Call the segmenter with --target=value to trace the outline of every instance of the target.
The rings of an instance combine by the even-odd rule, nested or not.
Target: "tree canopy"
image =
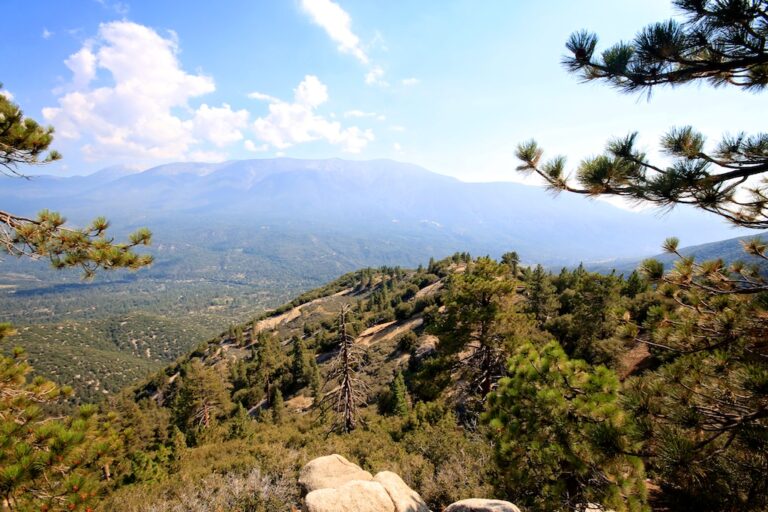
[[[661,150],[669,159],[669,164],[655,163],[637,146],[637,132],[608,141],[604,154],[583,160],[576,169],[573,179],[566,171],[566,159],[562,156],[543,161],[543,151],[533,139],[517,145],[518,171],[538,173],[551,189],[595,196],[604,194],[622,196],[634,201],[672,207],[678,204],[689,204],[724,217],[736,225],[758,229],[768,228],[768,185],[763,175],[768,169],[768,133],[726,135],[715,146],[707,148],[705,137],[691,126],[672,127],[661,139]],[[598,37],[586,30],[571,34],[566,46],[571,54],[562,60],[566,68],[586,81],[598,80],[606,82],[624,92],[650,91],[655,87],[666,85],[675,86],[702,80],[717,86],[730,86],[757,92],[763,90],[768,82],[768,3],[764,0],[675,0],[674,4],[683,14],[683,21],[670,20],[649,25],[640,31],[631,42],[619,42],[600,53],[596,52]]]
[[[648,511],[645,497],[644,470],[641,459],[632,454],[640,445],[631,438],[631,422],[620,405],[619,382],[614,372],[603,366],[591,367],[583,360],[571,360],[554,340],[541,347],[530,343],[521,344],[508,362],[508,376],[501,379],[497,390],[489,395],[487,411],[484,416],[491,428],[491,435],[496,442],[496,455],[500,468],[501,484],[517,503],[525,503],[535,510],[576,510],[588,503],[597,503],[617,511]]]
[[[87,278],[92,277],[97,270],[109,270],[119,268],[136,269],[151,264],[152,256],[135,252],[135,247],[150,245],[151,233],[146,229],[140,229],[130,235],[127,242],[117,243],[106,233],[110,223],[102,217],[95,219],[90,225],[80,228],[65,226],[66,219],[57,213],[46,210],[39,213],[36,218],[29,218],[0,210],[0,247],[10,255],[37,258],[48,258],[54,268],[80,267]],[[0,94],[0,173],[11,178],[32,179],[21,170],[20,166],[44,165],[62,158],[58,151],[48,149],[53,140],[54,127],[43,127],[31,118],[25,117],[20,107],[6,95]]]
[[[645,443],[641,453],[654,478],[678,508],[764,510],[768,501],[765,474],[768,463],[768,361],[765,266],[766,244],[759,239],[743,242],[744,250],[757,264],[716,260],[700,262],[678,251],[679,240],[670,237],[664,244],[664,250],[678,258],[672,270],[666,273],[660,261],[648,260],[639,269],[653,284],[653,293],[645,294],[637,276],[630,294],[635,303],[624,315],[619,332],[631,346],[646,345],[655,366],[623,382],[623,407],[630,413]],[[573,180],[566,174],[564,156],[545,161],[535,140],[518,145],[519,171],[538,173],[550,189],[590,195],[612,195],[666,207],[687,203],[720,216],[739,226],[760,229],[768,228],[768,134],[726,136],[710,152],[705,147],[705,137],[690,126],[670,130],[661,140],[662,151],[671,159],[668,165],[655,164],[636,147],[637,133],[610,141],[604,154],[581,162]],[[656,23],[641,30],[631,42],[620,42],[597,55],[597,37],[583,30],[572,35],[566,45],[572,55],[564,59],[565,68],[587,80],[602,80],[624,92],[651,91],[654,87],[704,81],[715,86],[729,86],[760,93],[768,83],[768,3],[764,0],[677,0],[673,3],[682,11],[685,20]]]

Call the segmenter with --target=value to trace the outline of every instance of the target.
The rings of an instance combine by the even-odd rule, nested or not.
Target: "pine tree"
[[[257,339],[258,345],[256,354],[257,374],[255,381],[257,385],[261,386],[266,397],[272,396],[274,387],[278,385],[287,367],[288,360],[279,343],[278,339],[274,336],[264,332],[260,332]]]
[[[638,294],[646,292],[649,288],[649,282],[643,278],[637,270],[633,270],[633,271],[623,284],[621,294],[630,298],[635,298]]]
[[[84,228],[65,227],[66,220],[57,213],[43,210],[34,220],[0,210],[0,245],[4,251],[15,256],[26,256],[34,258],[48,258],[54,268],[80,267],[88,279],[98,270],[111,270],[119,268],[136,269],[151,264],[152,256],[138,254],[133,250],[138,246],[149,245],[152,236],[148,230],[141,229],[130,235],[127,243],[114,243],[107,233],[109,225],[106,219],[100,217]],[[23,115],[22,110],[5,95],[0,94],[0,174],[11,177],[25,177],[19,166],[46,164],[62,158],[57,151],[46,152],[53,140],[53,127],[41,127],[36,121]]]
[[[583,361],[570,359],[555,341],[539,348],[530,343],[522,344],[508,362],[508,377],[501,379],[497,390],[489,395],[487,411],[482,417],[489,425],[500,473],[500,487],[510,499],[533,510],[576,510],[588,503],[596,503],[608,509],[619,511],[648,511],[642,459],[633,454],[640,444],[632,438],[632,426],[620,404],[618,377],[612,371],[602,366],[591,368]]]
[[[681,503],[704,509],[764,510],[768,503],[768,482],[764,477],[768,462],[768,325],[765,302],[761,295],[768,285],[758,269],[738,262],[728,265],[720,260],[697,262],[678,253],[678,239],[668,239],[664,248],[679,258],[673,270],[665,274],[659,261],[645,261],[641,269],[656,283],[659,304],[651,309],[646,320],[633,328],[636,341],[647,344],[653,355],[666,363],[658,370],[645,373],[627,383],[627,404],[634,415],[642,420],[651,449],[649,457],[666,485],[668,493]],[[744,244],[746,251],[764,261],[768,261],[764,242],[753,240]]]
[[[655,283],[655,305],[650,306],[641,324],[628,323],[624,330],[637,342],[646,343],[662,365],[626,382],[626,403],[648,440],[645,454],[669,497],[678,499],[677,506],[711,510],[764,510],[768,503],[768,484],[764,476],[768,466],[768,384],[768,320],[764,298],[768,284],[757,268],[737,262],[729,265],[720,260],[699,262],[678,252],[676,239],[667,240],[664,249],[680,258],[666,275],[660,262],[646,261],[642,272]],[[704,137],[689,126],[672,130],[660,140],[663,151],[671,158],[668,165],[655,164],[636,148],[636,133],[610,142],[604,155],[584,160],[576,170],[576,186],[565,175],[565,158],[559,157],[544,163],[541,150],[533,140],[518,146],[519,170],[538,173],[552,190],[592,195],[616,195],[666,208],[688,203],[743,227],[762,229],[768,228],[768,181],[768,134],[726,136],[713,150],[707,150]],[[620,43],[598,54],[596,35],[577,31],[566,44],[573,55],[564,61],[567,68],[588,80],[602,80],[626,92],[701,81],[758,92],[768,86],[768,3],[763,0],[675,0],[686,19],[654,24],[642,30],[631,43]],[[766,243],[758,239],[744,244],[748,254],[766,261]]]
[[[706,150],[704,137],[691,126],[671,129],[661,140],[661,148],[673,160],[669,166],[654,164],[636,145],[637,133],[610,141],[603,155],[583,160],[575,173],[578,184],[574,186],[566,176],[564,156],[542,162],[542,151],[534,140],[518,145],[517,154],[522,163],[517,170],[536,173],[544,179],[550,189],[590,195],[612,195],[623,196],[635,201],[669,207],[679,204],[690,204],[725,218],[737,225],[759,229],[768,229],[768,184],[756,178],[768,172],[768,133],[726,135],[713,150]],[[653,24],[641,30],[631,43],[622,42],[596,54],[597,36],[585,31],[573,33],[566,45],[572,55],[564,60],[565,68],[587,80],[604,81],[624,92],[649,91],[656,87],[706,81],[716,86],[729,86],[757,92],[768,86],[768,3],[762,0],[675,0],[674,4],[686,18],[682,23],[672,20]]]
[[[85,510],[92,505],[100,484],[98,476],[101,472],[102,460],[109,454],[96,448],[102,448],[98,426],[100,419],[94,406],[82,406],[71,416],[55,417],[45,412],[44,407],[49,407],[72,391],[39,377],[29,378],[32,371],[21,349],[16,349],[11,356],[0,356],[0,497],[6,510],[51,510],[56,509]],[[14,333],[9,324],[0,323],[0,340]],[[111,447],[104,443],[103,451]]]
[[[255,433],[254,422],[247,410],[242,404],[238,404],[237,409],[232,419],[229,424],[228,439],[243,439],[247,440],[252,438]]]
[[[520,260],[518,253],[514,251],[512,251],[503,254],[500,261],[510,267],[512,276],[516,278],[518,274],[518,267]]]
[[[283,423],[285,415],[285,406],[283,396],[281,391],[278,387],[274,393],[271,406],[272,418],[273,423],[277,425],[281,425]]]
[[[399,416],[404,417],[408,415],[410,408],[407,389],[402,371],[398,371],[391,385],[391,391],[393,402],[393,406],[392,408],[394,413]]]
[[[566,289],[561,296],[562,301],[561,316],[550,326],[550,330],[558,339],[563,347],[570,356],[584,359],[593,364],[602,363],[606,364],[618,355],[614,347],[605,342],[614,334],[618,326],[618,317],[625,312],[620,297],[620,281],[616,276],[585,272],[576,275],[571,288]],[[603,344],[609,349],[604,350]]]
[[[186,437],[182,431],[174,424],[171,439],[171,468],[177,472],[180,468],[182,459],[183,459],[188,449]]]
[[[177,418],[177,425],[188,434],[195,434],[206,430],[215,425],[219,419],[228,413],[232,408],[227,385],[215,369],[207,367],[196,358],[184,368],[180,387],[174,407]]]
[[[317,400],[320,398],[322,391],[322,377],[318,366],[316,361],[313,356],[310,360],[310,382],[309,384],[311,391],[313,399]]]
[[[470,394],[482,401],[491,389],[494,382],[503,374],[504,368],[506,332],[504,318],[512,312],[511,294],[514,290],[514,283],[508,279],[506,268],[486,256],[470,264],[464,272],[450,275],[443,300],[445,311],[437,317],[432,329],[440,338],[440,350],[456,358],[464,381],[467,385]]]
[[[15,350],[12,357],[0,356],[0,499],[8,510],[51,509],[88,510],[100,486],[95,475],[102,474],[105,481],[110,481],[110,464],[117,442],[108,418],[99,418],[95,406],[83,405],[71,417],[52,417],[44,411],[69,391],[41,378],[30,378],[31,367],[27,364],[22,350]],[[88,279],[98,270],[135,269],[151,264],[152,256],[135,253],[135,247],[149,245],[152,236],[148,230],[141,229],[130,235],[127,243],[114,243],[107,233],[109,223],[103,218],[98,218],[85,228],[65,227],[65,219],[56,213],[43,210],[34,220],[0,210],[0,249],[14,256],[49,259],[54,268],[80,267]],[[33,119],[24,117],[20,108],[5,95],[0,94],[0,174],[14,178],[26,177],[18,166],[46,164],[62,157],[55,150],[46,153],[53,139],[53,128],[40,126]],[[14,332],[9,323],[0,325],[0,341]]]
[[[232,384],[234,389],[238,390],[248,385],[249,380],[248,379],[246,362],[242,359],[238,359],[230,365],[230,375],[229,379]]]
[[[527,298],[526,311],[532,314],[539,325],[543,325],[550,319],[555,316],[560,305],[555,293],[556,289],[552,283],[550,276],[546,273],[541,265],[537,265],[534,270],[526,274],[525,285],[526,286],[524,294]]]
[[[308,361],[309,357],[303,340],[295,336],[292,341],[293,348],[292,353],[291,371],[293,378],[294,388],[298,389],[308,384],[311,378],[311,369]]]

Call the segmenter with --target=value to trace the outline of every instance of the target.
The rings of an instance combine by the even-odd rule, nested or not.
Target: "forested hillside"
[[[521,268],[515,253],[506,254],[501,262],[459,254],[414,271],[395,267],[358,270],[247,323],[231,326],[138,387],[110,399],[103,408],[104,428],[113,429],[110,453],[97,460],[110,462],[110,481],[102,485],[104,511],[119,505],[125,510],[162,510],[184,500],[282,509],[298,503],[297,470],[312,457],[333,452],[344,453],[370,471],[396,470],[435,509],[467,496],[503,496],[532,509],[598,501],[619,510],[693,502],[710,504],[738,498],[718,492],[717,485],[739,486],[762,494],[758,466],[765,463],[762,453],[752,451],[749,439],[704,447],[708,457],[700,462],[682,450],[690,427],[674,419],[690,410],[684,401],[666,399],[687,392],[674,373],[687,359],[659,348],[644,333],[654,333],[675,310],[675,301],[653,292],[653,284],[636,272],[626,278],[589,273],[581,268],[552,275],[539,267]],[[358,361],[350,369],[356,398],[348,411],[338,403],[342,328],[359,352]],[[736,456],[746,466],[727,470],[712,463]],[[356,422],[349,433],[338,420],[349,412]],[[233,496],[231,486],[249,486],[249,498]],[[535,456],[537,472],[518,473],[513,468],[530,468]],[[691,482],[686,474],[694,467],[703,479]],[[592,483],[598,474],[607,475],[610,483]]]
[[[629,279],[588,273],[582,269],[553,276],[540,268],[520,269],[513,254],[506,255],[507,265],[458,254],[415,271],[396,268],[365,269],[345,276],[249,323],[236,325],[196,348],[194,352],[111,404],[118,410],[129,411],[133,427],[159,421],[166,424],[141,444],[133,442],[127,459],[139,458],[152,476],[139,477],[128,467],[123,482],[135,482],[106,503],[135,504],[125,510],[138,510],[155,499],[160,510],[168,493],[183,492],[175,479],[167,481],[162,475],[172,471],[194,480],[256,463],[296,499],[295,476],[299,468],[312,457],[334,451],[348,455],[370,470],[389,469],[399,472],[435,509],[468,495],[510,494],[493,475],[491,433],[482,416],[482,397],[504,371],[504,360],[532,340],[559,339],[570,355],[584,357],[595,365],[606,363],[625,378],[657,363],[647,350],[631,338],[614,337],[612,333],[628,310],[638,307],[649,283],[635,275]],[[354,386],[360,397],[353,410],[357,428],[347,435],[339,425],[335,399],[338,382],[331,377],[340,349],[339,314],[347,307],[344,331],[352,336],[361,356],[354,370]],[[186,441],[185,460],[169,465],[174,456],[164,454],[173,441],[160,432],[172,432],[176,428]],[[473,333],[480,326],[488,335],[477,339]],[[558,501],[557,490],[545,499]],[[521,504],[524,493],[512,493]]]

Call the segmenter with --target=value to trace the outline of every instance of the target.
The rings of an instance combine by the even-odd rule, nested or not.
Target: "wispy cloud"
[[[419,84],[420,83],[420,79],[413,77],[409,77],[411,78],[406,78],[401,80],[401,85],[406,86],[414,86]]]
[[[329,37],[338,44],[339,51],[350,54],[366,65],[369,63],[369,58],[360,45],[360,38],[351,30],[351,19],[348,13],[336,3],[330,0],[301,0],[301,6],[304,11],[309,14],[313,21],[325,30]]]
[[[384,74],[384,70],[379,66],[373,66],[365,76],[365,83],[368,85],[378,85],[384,87],[389,86],[389,83],[383,79]]]
[[[390,85],[384,78],[384,69],[379,65],[373,63],[364,49],[360,39],[352,30],[352,21],[350,15],[338,4],[330,0],[301,0],[302,10],[309,15],[313,22],[323,28],[329,37],[338,44],[338,48],[340,52],[353,55],[357,60],[369,68],[364,78],[365,84],[375,86],[386,87]],[[378,46],[383,39],[377,30],[373,42]]]
[[[248,98],[263,101],[274,102],[279,100],[273,96],[255,91],[248,94],[247,95]]]
[[[258,146],[251,140],[244,140],[244,147],[247,151],[254,152],[265,152],[269,150],[269,145],[265,143]]]
[[[121,16],[127,16],[130,10],[129,6],[126,2],[118,1],[98,0],[94,0],[104,8],[112,10],[117,14]]]
[[[386,120],[386,116],[375,112],[367,112],[359,110],[352,110],[344,112],[343,117],[348,118],[372,118],[377,120],[382,121]]]

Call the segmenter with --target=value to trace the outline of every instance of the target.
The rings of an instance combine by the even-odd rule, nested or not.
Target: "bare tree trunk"
[[[337,416],[335,423],[332,429],[347,434],[356,428],[358,421],[358,406],[364,401],[366,385],[356,377],[356,369],[362,361],[360,348],[354,345],[354,341],[347,329],[347,314],[350,306],[344,305],[339,316],[339,351],[332,364],[332,368],[328,375],[326,382],[338,382],[338,390],[328,394],[320,401],[321,405],[330,403]]]
[[[348,334],[346,326],[346,318],[347,308],[343,307],[340,316],[340,331],[342,370],[341,397],[343,416],[343,432],[348,433],[355,429],[356,404],[353,398],[350,352],[351,336]]]

